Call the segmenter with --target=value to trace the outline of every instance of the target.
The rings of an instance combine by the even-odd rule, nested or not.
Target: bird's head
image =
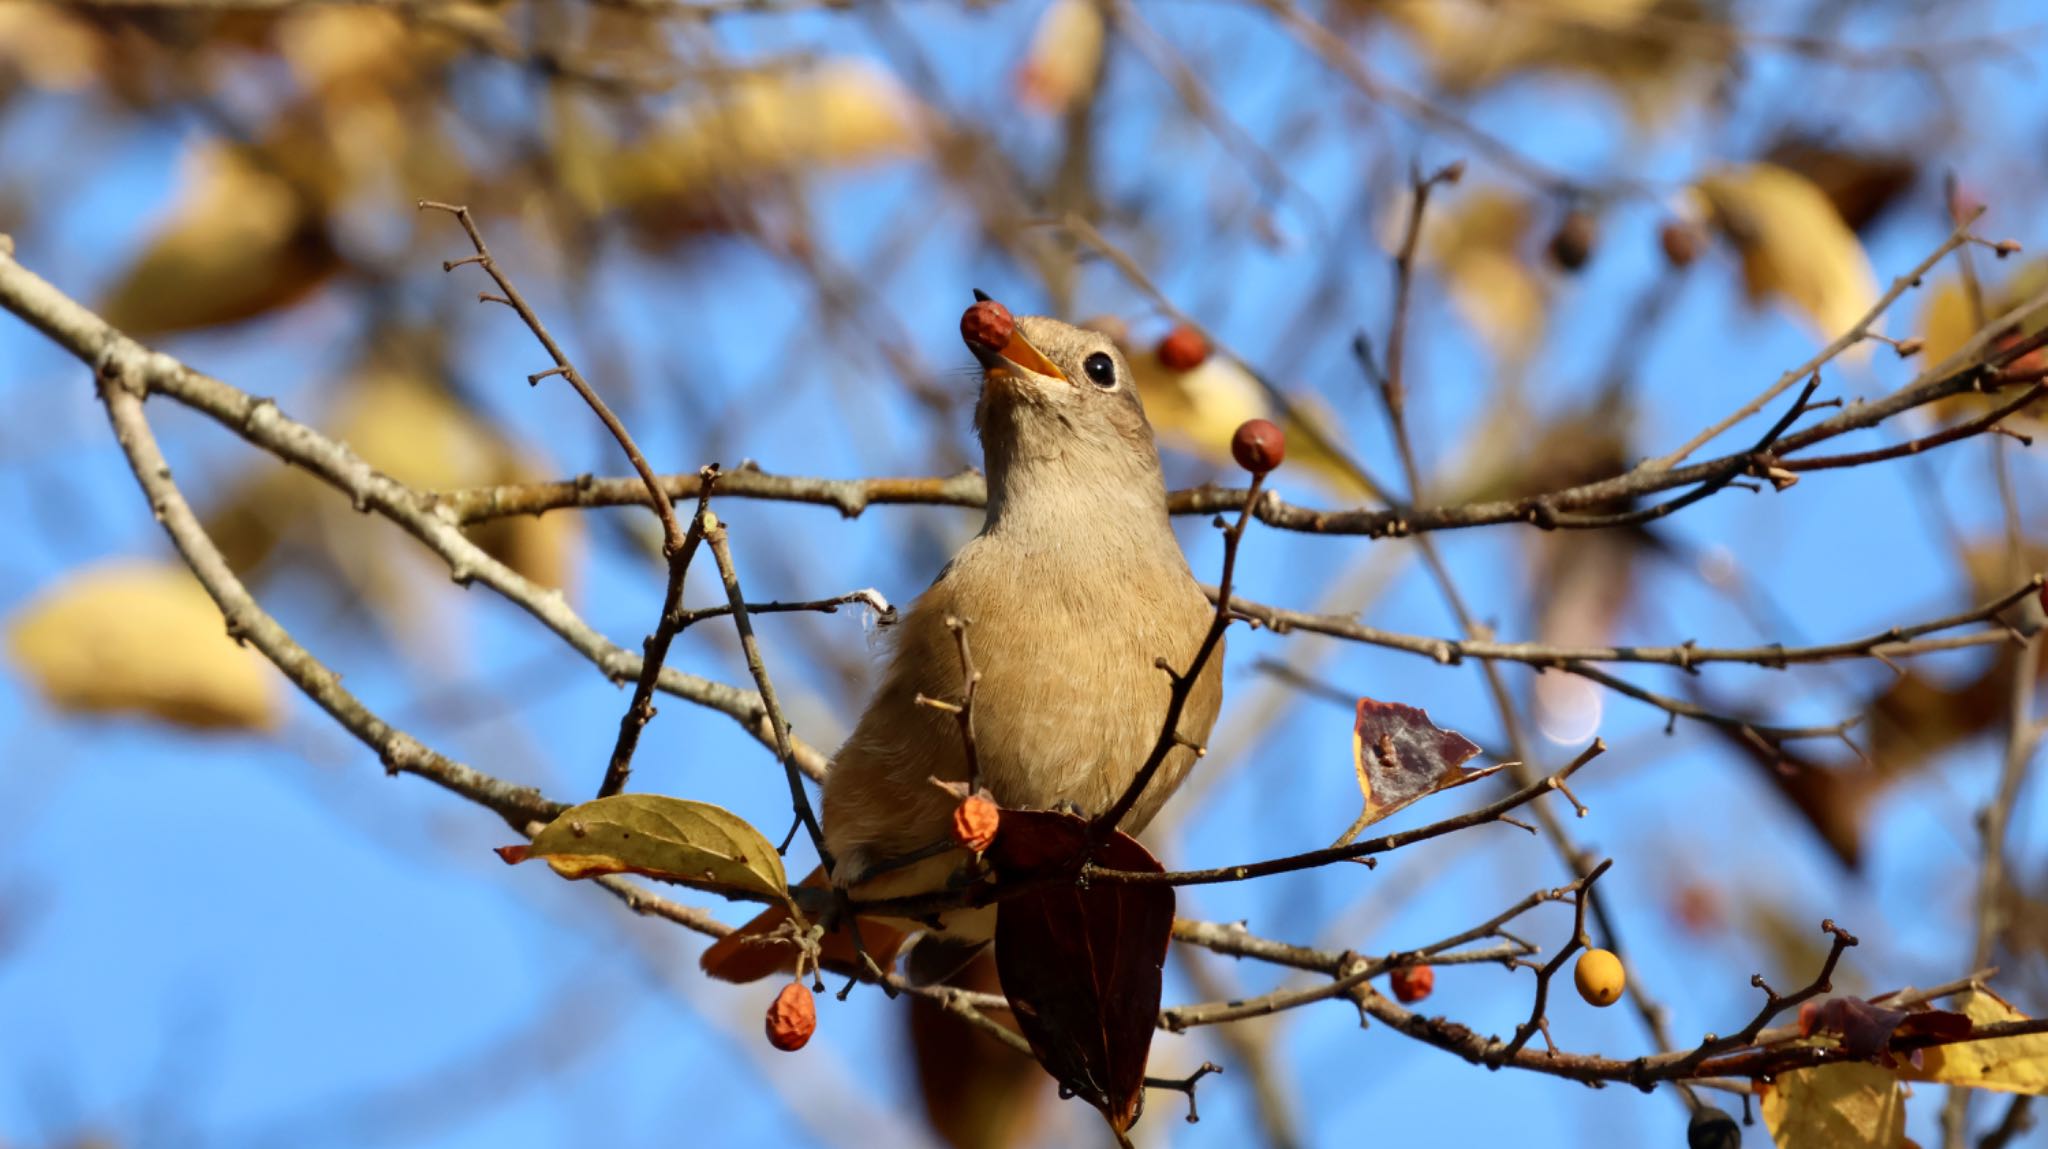
[[[1040,316],[1013,316],[978,290],[978,303],[962,318],[963,337],[983,368],[983,381],[975,421],[984,446],[992,499],[1013,500],[1039,490],[1065,490],[1080,495],[1109,495],[1119,491],[1141,496],[1148,506],[1165,496],[1154,440],[1130,368],[1109,335]]]

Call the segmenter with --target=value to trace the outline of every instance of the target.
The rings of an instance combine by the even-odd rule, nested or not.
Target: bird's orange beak
[[[1000,359],[1011,365],[1064,382],[1069,380],[1063,371],[1029,343],[1019,329],[1013,331],[1009,339],[999,353]]]

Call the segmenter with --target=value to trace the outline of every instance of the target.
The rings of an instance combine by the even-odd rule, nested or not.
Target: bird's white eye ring
[[[1091,382],[1105,389],[1113,388],[1116,383],[1116,372],[1113,358],[1105,352],[1097,352],[1088,356],[1083,363],[1083,370]]]

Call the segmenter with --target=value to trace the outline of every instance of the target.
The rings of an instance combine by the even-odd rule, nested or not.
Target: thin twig
[[[790,792],[793,812],[808,832],[828,877],[833,873],[834,858],[826,846],[822,828],[812,808],[802,774],[794,762],[788,724],[775,695],[774,688],[759,649],[729,547],[726,527],[711,510],[701,510],[699,515],[704,538],[711,547],[726,594],[747,666],[760,694],[763,710],[774,736],[777,755],[782,764]]]
[[[630,775],[631,763],[642,731],[655,715],[652,699],[670,646],[684,625],[680,619],[682,598],[688,570],[703,538],[702,528],[719,468],[712,464],[703,469],[697,511],[680,547],[667,556],[667,576],[663,604],[654,631],[644,640],[642,663],[631,702],[620,720],[619,729],[597,796],[601,798],[622,792]]]
[[[1180,721],[1187,702],[1209,659],[1214,655],[1232,618],[1227,602],[1242,538],[1263,487],[1265,473],[1255,473],[1247,500],[1235,523],[1224,530],[1222,569],[1220,579],[1221,599],[1199,646],[1186,670],[1175,671],[1161,659],[1161,668],[1170,678],[1170,692],[1161,730],[1149,755],[1113,806],[1094,820],[1089,831],[1090,846],[1099,845],[1113,833],[1144,792],[1172,750],[1187,743],[1180,731]],[[1192,747],[1197,758],[1205,752],[1203,747]]]

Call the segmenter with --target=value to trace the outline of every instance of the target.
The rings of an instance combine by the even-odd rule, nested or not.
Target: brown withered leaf
[[[1365,803],[1360,816],[1337,841],[1337,845],[1348,844],[1371,824],[1431,794],[1471,782],[1494,772],[1497,767],[1474,770],[1463,767],[1480,749],[1463,735],[1437,727],[1421,708],[1360,697],[1357,704],[1353,743],[1355,771]]]
[[[787,876],[773,844],[742,818],[716,805],[661,795],[633,793],[610,796],[571,807],[537,833],[530,844],[501,847],[497,853],[510,864],[541,857],[563,878],[576,879],[615,873],[635,873],[715,892],[763,895],[786,901]]]
[[[1176,898],[1172,886],[1054,881],[999,902],[995,942],[997,967],[1004,994],[1038,1061],[1065,1089],[1091,1103],[1119,1133],[1129,1129],[1142,1111],[1145,1071],[1157,1016]],[[1071,873],[1085,845],[1088,822],[1067,813],[1005,810],[989,857],[1004,881],[1052,878]],[[1094,861],[1105,868],[1159,872],[1164,868],[1143,846],[1119,831],[1094,852]]]
[[[1840,1042],[1844,1050],[1857,1060],[1876,1060],[1891,1065],[1890,1044],[1897,1038],[1919,1033],[1953,1039],[1968,1035],[1973,1024],[1965,1014],[1929,1009],[1910,1011],[1897,1009],[1853,996],[1844,996],[1803,1004],[1799,1014],[1799,1029],[1803,1037],[1832,1036]]]

